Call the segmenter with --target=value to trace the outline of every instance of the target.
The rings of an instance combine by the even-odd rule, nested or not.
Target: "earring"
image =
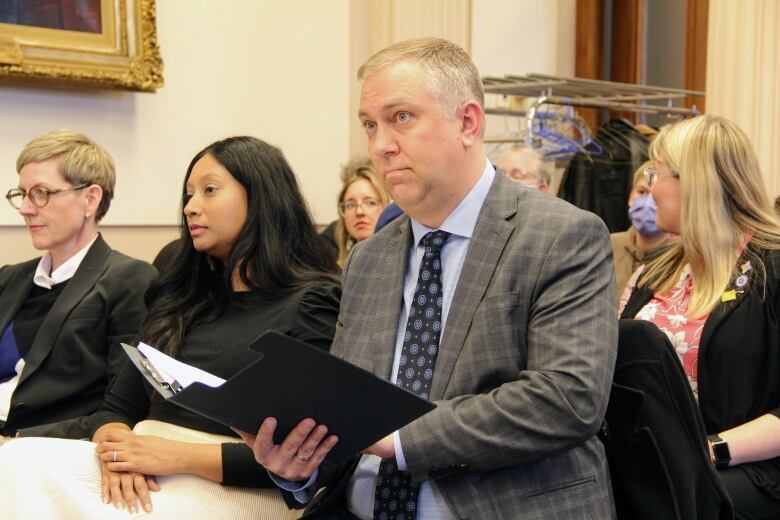
[[[85,215],[85,219],[89,219],[90,215],[91,214],[87,213]]]

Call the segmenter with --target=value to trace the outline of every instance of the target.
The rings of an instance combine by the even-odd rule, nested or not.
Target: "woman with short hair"
[[[169,269],[165,269],[146,295],[149,312],[140,329],[140,339],[172,357],[226,380],[257,359],[257,354],[247,346],[269,328],[328,351],[335,331],[340,295],[338,268],[317,232],[290,166],[280,150],[258,139],[244,136],[225,139],[211,144],[193,157],[183,181],[181,243]],[[0,498],[4,511],[25,518],[44,514],[61,518],[128,518],[123,508],[157,518],[286,518],[293,516],[265,470],[255,462],[253,453],[230,428],[161,399],[127,358],[122,371],[110,388],[94,420],[92,442],[79,441],[15,440],[0,450],[0,467],[13,468],[9,475],[0,475]],[[42,494],[43,505],[30,496],[31,488]],[[268,399],[280,399],[286,389],[279,387],[279,396],[269,395]],[[25,501],[13,499],[24,492]]]
[[[111,156],[101,147],[82,134],[71,130],[58,130],[39,136],[28,143],[17,159],[18,187],[9,190],[5,197],[24,219],[35,248],[46,252],[43,257],[0,269],[0,432],[6,438],[14,436],[44,436],[82,438],[90,433],[89,417],[101,404],[107,384],[116,374],[124,354],[118,342],[129,341],[134,337],[145,314],[144,292],[157,274],[152,266],[112,250],[98,233],[98,223],[108,211],[114,193],[115,169]]]

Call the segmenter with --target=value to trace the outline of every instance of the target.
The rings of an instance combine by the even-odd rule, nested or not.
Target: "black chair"
[[[620,320],[618,354],[605,424],[602,434],[608,456],[617,511],[619,520],[693,520],[729,520],[733,518],[733,508],[724,485],[710,461],[703,422],[678,356],[666,336],[651,323],[639,320]]]

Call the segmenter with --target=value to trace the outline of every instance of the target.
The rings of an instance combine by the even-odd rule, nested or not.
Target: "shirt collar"
[[[39,262],[33,280],[34,284],[42,288],[51,289],[53,285],[61,283],[68,280],[74,276],[77,270],[90,248],[97,238],[97,234],[90,243],[70,258],[50,274],[52,264],[52,260],[50,252],[46,253]]]
[[[461,202],[447,217],[439,228],[439,230],[470,239],[480,212],[494,179],[496,173],[492,164],[486,160],[486,165],[480,178]],[[415,242],[413,243],[418,244],[424,235],[435,230],[410,218]]]

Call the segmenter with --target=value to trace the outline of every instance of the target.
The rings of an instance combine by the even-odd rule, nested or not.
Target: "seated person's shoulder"
[[[131,277],[135,280],[141,279],[149,281],[157,277],[157,271],[152,265],[145,261],[137,259],[116,251],[112,251],[109,260],[108,272],[113,276],[118,276]]]
[[[323,277],[322,279],[309,282],[302,287],[298,292],[298,298],[300,305],[304,308],[308,306],[319,307],[325,307],[334,306],[338,308],[341,296],[341,282],[336,278],[329,278]]]
[[[10,264],[0,267],[0,285],[4,284],[18,273],[34,273],[37,266],[40,261],[40,257],[17,264]]]
[[[619,232],[610,233],[610,239],[614,247],[619,247],[624,244],[628,245],[630,242],[630,234],[628,230]]]
[[[594,224],[603,222],[596,214],[579,208],[564,200],[536,190],[521,187],[522,196],[518,197],[518,210],[523,214],[523,218],[543,222],[559,223],[564,222],[578,222]]]

